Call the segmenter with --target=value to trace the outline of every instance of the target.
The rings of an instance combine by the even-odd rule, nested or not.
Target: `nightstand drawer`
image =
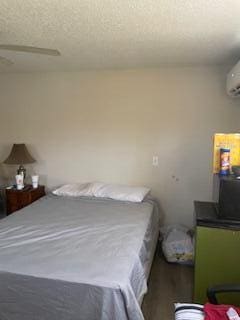
[[[14,194],[9,194],[7,198],[7,203],[10,203],[12,205],[16,205],[17,206],[19,202],[18,196],[17,198]]]
[[[18,197],[18,203],[21,208],[22,208],[28,205],[32,202],[29,196],[30,195],[25,195],[21,198],[22,197]]]
[[[44,190],[38,190],[37,192],[33,192],[31,196],[31,202],[33,202],[37,200],[43,196],[44,194],[45,196],[45,194]]]
[[[39,188],[33,189],[31,185],[27,185],[23,190],[10,189],[6,189],[6,196],[7,210],[7,214],[9,214],[22,208],[32,203],[45,195],[45,188],[46,187],[42,186],[37,187]]]
[[[7,210],[8,214],[9,214],[16,211],[21,209],[21,207],[17,205],[13,205],[8,203],[7,206]]]

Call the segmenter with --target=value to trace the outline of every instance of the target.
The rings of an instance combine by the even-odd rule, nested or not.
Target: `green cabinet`
[[[212,227],[197,225],[196,232],[195,270],[194,281],[194,302],[199,303],[204,303],[207,301],[206,290],[209,286],[220,284],[240,284],[240,231],[238,230],[227,229],[226,227]],[[235,293],[234,294],[220,295],[219,294],[220,302],[225,303],[240,305],[240,295]]]

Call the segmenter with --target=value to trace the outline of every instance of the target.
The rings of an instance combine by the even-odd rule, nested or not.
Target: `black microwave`
[[[225,177],[220,177],[219,180],[219,189],[218,210],[218,214],[219,218],[229,220],[240,220],[240,180],[233,176],[227,176]]]

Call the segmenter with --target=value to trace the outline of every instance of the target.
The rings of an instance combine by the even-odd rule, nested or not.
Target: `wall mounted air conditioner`
[[[234,97],[240,97],[240,60],[231,70],[228,74],[227,77],[227,83],[226,88],[227,86],[227,92],[229,96]]]

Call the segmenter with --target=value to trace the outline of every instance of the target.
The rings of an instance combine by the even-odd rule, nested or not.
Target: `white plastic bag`
[[[179,225],[175,226],[164,227],[161,229],[162,237],[163,235],[162,248],[163,252],[166,259],[169,262],[185,264],[193,264],[194,256],[194,247],[193,240],[189,232],[189,229],[183,226]]]

